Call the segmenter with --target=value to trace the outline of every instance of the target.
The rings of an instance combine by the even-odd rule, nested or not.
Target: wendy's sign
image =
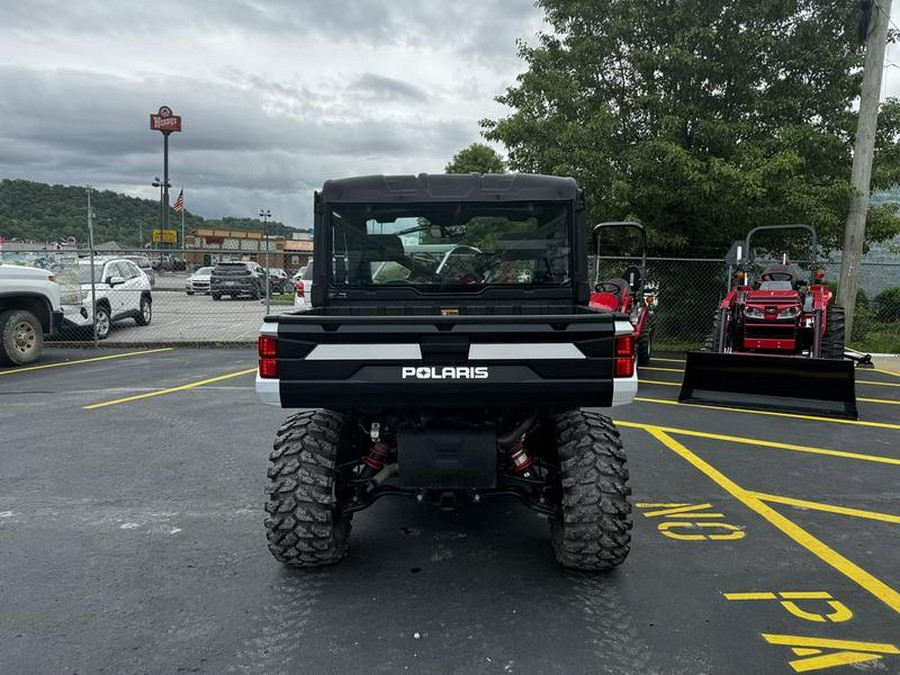
[[[150,113],[150,126],[151,130],[157,130],[164,133],[181,132],[181,117],[173,114],[172,109],[166,106],[160,106],[158,113]]]

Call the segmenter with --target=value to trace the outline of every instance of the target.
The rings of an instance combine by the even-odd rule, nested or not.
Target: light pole
[[[260,210],[259,215],[264,221],[264,238],[263,238],[265,249],[265,265],[266,287],[266,314],[268,315],[270,311],[270,290],[271,282],[269,264],[269,247],[267,223],[272,214],[269,210]]]
[[[164,219],[169,206],[165,203],[168,187],[171,187],[170,181],[166,180],[161,181],[159,177],[155,177],[151,185],[160,189],[160,212],[158,228],[160,232],[160,240],[158,243],[162,244],[163,234],[165,227]],[[156,247],[160,258],[159,263],[160,273],[162,270],[162,261],[161,246]],[[151,233],[151,251],[153,238]],[[166,139],[169,137],[166,134]]]

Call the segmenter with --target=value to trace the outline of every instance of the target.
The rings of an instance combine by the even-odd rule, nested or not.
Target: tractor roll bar
[[[806,224],[786,224],[784,225],[776,225],[760,226],[753,229],[748,233],[745,241],[746,253],[749,259],[751,249],[750,244],[752,236],[758,232],[765,231],[792,229],[801,229],[809,231],[811,238],[810,272],[815,273],[817,250],[817,237],[815,229],[811,226]]]
[[[599,283],[600,267],[600,234],[603,229],[624,228],[630,228],[637,229],[640,235],[641,261],[641,288],[636,291],[642,290],[646,277],[646,232],[644,226],[639,223],[631,221],[607,221],[595,225],[592,230],[592,241],[595,258],[594,283]]]

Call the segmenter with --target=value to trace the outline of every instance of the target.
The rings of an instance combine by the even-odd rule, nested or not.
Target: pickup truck
[[[61,328],[63,316],[60,303],[60,289],[52,273],[46,270],[30,267],[10,265],[0,265],[0,365],[23,365],[36,361],[42,350],[44,334],[55,335]]]
[[[270,552],[281,562],[302,568],[336,563],[346,555],[352,515],[384,496],[402,496],[448,509],[501,496],[516,498],[549,518],[554,556],[563,566],[585,570],[604,570],[624,562],[630,547],[631,512],[625,454],[615,425],[597,409],[631,402],[637,390],[633,329],[626,315],[590,309],[585,199],[574,179],[539,175],[367,176],[327,181],[315,195],[314,278],[310,308],[265,317],[261,330],[256,391],[262,403],[301,410],[287,419],[278,431],[270,459],[266,526]]]

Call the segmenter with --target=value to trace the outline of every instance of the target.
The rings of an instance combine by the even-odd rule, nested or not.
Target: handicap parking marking
[[[78,365],[125,358],[140,356],[158,353],[172,351],[172,347],[161,348],[131,352],[81,359],[70,361],[65,361],[0,370],[0,376],[61,367],[66,366]]]
[[[644,430],[652,436],[664,446],[689,463],[732,496],[795,542],[847,578],[854,582],[896,612],[900,614],[900,594],[888,585],[842,555],[770,506],[755,492],[747,490],[736,483],[711,464],[698,456],[660,427],[649,425],[643,425]]]
[[[626,428],[647,430],[650,426],[670,434],[690,436],[694,437],[760,447],[786,450],[796,452],[814,454],[900,466],[900,459],[896,458],[809,446],[745,437],[714,433],[688,429],[619,420],[615,420],[616,425]]]
[[[192,382],[173,387],[140,394],[83,406],[83,410],[94,410],[111,406],[128,403],[153,397],[165,395],[188,390],[221,381],[246,375],[257,372],[257,367],[234,372],[228,373],[211,378]]]

